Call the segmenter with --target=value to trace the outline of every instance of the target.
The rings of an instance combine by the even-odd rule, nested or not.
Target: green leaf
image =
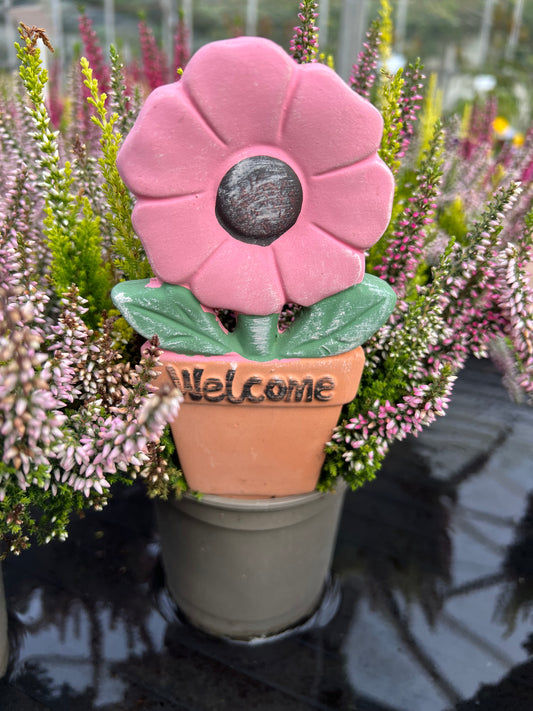
[[[158,336],[161,348],[185,355],[223,355],[235,350],[236,344],[233,334],[225,332],[213,313],[206,312],[198,301],[189,290],[183,287],[164,283],[159,287],[154,288],[148,287],[149,279],[144,279],[119,283],[112,290],[112,299],[126,320],[139,334],[148,339],[155,335]]]
[[[396,303],[396,295],[390,286],[384,281],[370,274],[365,274],[363,281],[343,291],[333,295],[303,310],[289,329],[279,336],[277,357],[321,357],[346,352],[357,347],[369,339],[389,317]]]
[[[185,355],[221,355],[236,352],[251,360],[263,361],[272,359],[321,357],[346,352],[364,343],[387,319],[395,305],[396,297],[391,287],[379,278],[366,274],[362,282],[304,309],[294,323],[283,333],[276,331],[277,315],[257,317],[240,315],[237,319],[237,327],[234,333],[228,333],[223,329],[213,313],[204,310],[200,303],[187,288],[165,283],[155,288],[149,287],[149,279],[122,282],[112,289],[112,299],[130,326],[147,339],[157,334],[162,348]]]

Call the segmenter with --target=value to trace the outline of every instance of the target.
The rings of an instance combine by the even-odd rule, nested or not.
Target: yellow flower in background
[[[497,116],[493,121],[492,125],[496,140],[508,140],[513,138],[515,134],[515,131],[508,120],[502,116]]]
[[[503,133],[510,127],[509,121],[505,117],[501,116],[497,116],[493,121],[493,129],[495,133]]]

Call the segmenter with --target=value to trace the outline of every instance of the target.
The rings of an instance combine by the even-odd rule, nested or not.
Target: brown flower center
[[[261,246],[268,246],[294,225],[300,213],[302,205],[302,186],[297,176],[290,166],[281,160],[269,156],[259,155],[244,159],[232,167],[225,175],[221,181],[218,189],[215,208],[217,219],[227,232],[240,241]]]

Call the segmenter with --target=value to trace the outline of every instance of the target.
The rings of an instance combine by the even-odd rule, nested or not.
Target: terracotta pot
[[[336,492],[323,493],[315,492],[304,495],[256,500],[229,498],[208,495],[199,499],[187,494],[179,501],[155,501],[163,564],[168,588],[181,613],[195,626],[213,635],[242,639],[272,635],[297,625],[312,615],[321,602],[331,563],[346,485],[341,481]]]
[[[172,382],[184,393],[184,401],[177,417],[171,426],[181,465],[189,487],[194,491],[216,495],[258,497],[285,496],[310,492],[315,489],[324,460],[324,447],[338,421],[342,405],[353,400],[357,391],[364,363],[364,351],[360,348],[332,357],[259,362],[245,360],[239,357],[185,357],[165,351],[162,356],[163,367],[156,383]]]

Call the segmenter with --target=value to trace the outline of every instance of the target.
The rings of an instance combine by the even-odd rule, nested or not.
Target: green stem
[[[247,358],[251,360],[268,360],[276,357],[277,343],[277,339],[279,334],[278,325],[279,314],[275,313],[267,316],[255,316],[242,314],[238,314],[235,334],[241,346],[241,353]]]

